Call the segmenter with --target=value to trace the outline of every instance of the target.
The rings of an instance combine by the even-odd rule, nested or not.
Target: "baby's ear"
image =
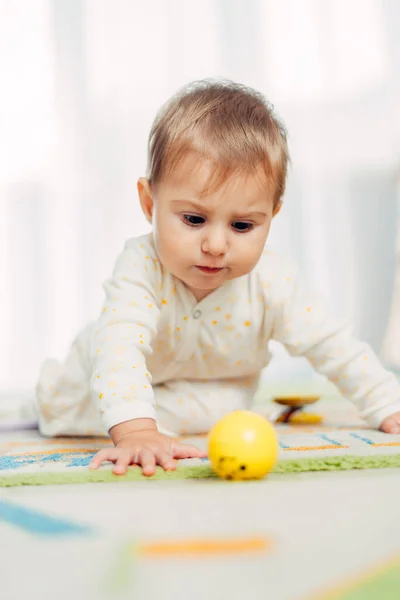
[[[147,178],[142,177],[137,181],[137,186],[141,207],[144,214],[150,225],[152,222],[154,203],[153,195],[151,185]]]
[[[275,206],[273,210],[273,217],[275,217],[279,212],[282,206],[282,201],[278,201],[278,202]]]

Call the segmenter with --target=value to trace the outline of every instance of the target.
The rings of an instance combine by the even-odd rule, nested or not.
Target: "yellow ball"
[[[236,410],[219,420],[214,426],[210,432],[208,440],[208,456],[216,473],[223,478],[235,480],[254,479],[259,479],[263,477],[273,468],[278,456],[278,441],[274,428],[268,420],[260,415],[247,411]]]

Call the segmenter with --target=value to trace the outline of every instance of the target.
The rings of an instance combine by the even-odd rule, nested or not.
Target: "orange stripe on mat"
[[[271,546],[271,541],[264,538],[256,538],[232,539],[202,539],[184,540],[153,542],[141,544],[134,550],[142,555],[156,557],[179,556],[189,556],[224,554],[230,554],[258,552],[263,552]]]
[[[390,442],[386,443],[374,443],[370,445],[373,447],[387,447],[396,446],[400,446],[400,442]]]
[[[47,439],[36,441],[7,442],[1,444],[1,448],[15,447],[38,446],[46,446],[54,444],[70,444],[75,442],[80,443],[95,444],[110,445],[111,440],[107,438],[62,438],[60,439]]]
[[[345,449],[350,447],[346,445],[323,445],[321,446],[312,446],[310,447],[306,446],[298,447],[284,448],[283,451],[306,451],[317,450],[338,449]]]
[[[89,453],[96,452],[96,449],[80,448],[56,448],[49,450],[45,450],[38,452],[26,452],[13,454],[12,456],[18,457],[29,456],[38,456],[54,454],[64,454],[85,453]]]

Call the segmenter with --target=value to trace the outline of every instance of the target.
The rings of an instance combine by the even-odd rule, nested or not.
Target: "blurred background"
[[[274,222],[270,242],[279,250],[297,259],[311,284],[328,300],[336,314],[353,318],[355,334],[371,343],[389,366],[400,368],[400,244],[396,250],[396,232],[400,219],[400,2],[394,0],[149,0],[0,0],[0,389],[29,388],[35,384],[41,364],[46,357],[63,359],[73,338],[87,322],[98,317],[103,297],[102,283],[108,278],[126,239],[149,231],[138,204],[135,181],[145,173],[147,136],[156,111],[182,84],[205,77],[229,78],[260,89],[274,105],[288,127],[292,161],[284,207]]]

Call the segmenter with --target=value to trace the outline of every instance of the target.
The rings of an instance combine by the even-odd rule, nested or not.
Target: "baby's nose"
[[[228,244],[226,232],[220,228],[214,228],[216,229],[209,230],[204,241],[203,246],[203,251],[213,255],[218,256],[222,255],[226,253]]]

